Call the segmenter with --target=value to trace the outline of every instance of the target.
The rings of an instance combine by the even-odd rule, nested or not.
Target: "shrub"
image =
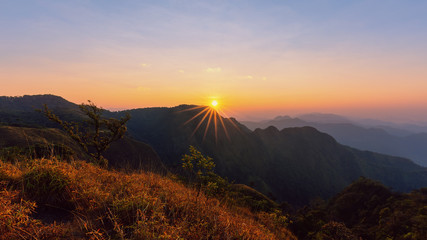
[[[187,175],[187,182],[195,186],[199,194],[202,189],[207,196],[215,196],[224,195],[228,191],[229,185],[228,181],[215,173],[213,169],[215,168],[215,164],[212,158],[208,156],[205,156],[193,146],[190,146],[189,149],[190,154],[184,154],[182,158],[182,168],[186,171]]]
[[[316,239],[323,240],[335,239],[338,240],[357,240],[358,238],[353,234],[351,230],[346,227],[343,223],[331,221],[322,226],[321,231],[316,235]]]
[[[46,204],[66,208],[70,208],[70,201],[69,188],[70,180],[65,173],[62,172],[55,164],[55,162],[51,161],[36,160],[31,168],[23,176],[23,185],[24,195],[40,204]]]
[[[138,210],[149,211],[151,211],[152,205],[150,209],[150,201],[145,199],[140,196],[130,196],[132,197],[116,199],[112,202],[111,206],[112,212],[113,213],[115,217],[119,218],[121,223],[127,225],[131,225],[135,223],[137,219],[137,214]]]

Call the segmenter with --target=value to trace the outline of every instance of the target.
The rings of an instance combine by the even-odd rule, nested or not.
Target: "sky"
[[[46,0],[0,0],[0,96],[16,96],[38,94],[56,94],[76,103],[91,101],[107,109],[122,109],[190,104],[204,105],[215,99],[227,114],[243,120],[268,118],[280,115],[291,115],[310,112],[330,113],[395,121],[427,121],[427,1],[283,1],[202,0],[196,1],[174,0],[167,1],[115,0],[72,0],[68,1]]]

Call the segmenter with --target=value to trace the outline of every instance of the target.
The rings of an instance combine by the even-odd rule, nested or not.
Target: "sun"
[[[219,104],[218,103],[216,100],[213,100],[211,103],[212,106],[215,107]]]

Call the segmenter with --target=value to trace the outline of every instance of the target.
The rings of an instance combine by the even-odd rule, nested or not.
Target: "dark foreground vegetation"
[[[411,239],[416,240],[427,239],[427,188],[423,188],[407,194],[393,192],[381,184],[377,182],[364,178],[360,178],[331,199],[327,202],[320,200],[312,202],[311,206],[307,206],[300,209],[291,216],[292,223],[290,227],[293,232],[301,239],[387,239],[399,240],[400,239]]]

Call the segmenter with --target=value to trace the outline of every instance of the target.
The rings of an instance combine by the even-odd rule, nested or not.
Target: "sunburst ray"
[[[187,124],[202,114],[204,114],[202,113],[209,110],[209,108],[208,107],[204,107],[206,108],[194,116],[190,119],[186,121],[183,125],[186,125]]]
[[[217,142],[218,137],[217,130],[217,122],[218,112],[216,111],[214,111],[214,126],[215,140],[216,144]]]
[[[192,132],[191,136],[193,136],[198,129],[204,121],[205,119],[208,115],[209,111],[208,112],[207,111],[201,120],[198,124],[193,132]],[[209,110],[208,108],[202,111],[202,112],[197,115],[199,115],[206,110],[206,111]]]
[[[207,123],[203,137],[203,141],[205,140],[206,136],[207,133],[209,128],[210,124],[213,114],[214,110],[212,109],[210,109],[209,114],[208,122]]]
[[[206,108],[206,106],[196,106],[191,108],[180,110],[181,111],[177,111],[177,113],[183,112],[190,111],[202,108]]]
[[[218,136],[219,128],[222,127],[225,135],[228,140],[231,140],[229,132],[227,128],[227,123],[224,121],[228,121],[231,126],[241,132],[241,129],[237,126],[235,122],[228,117],[224,112],[214,106],[197,106],[193,107],[179,111],[179,113],[193,110],[202,109],[198,112],[188,120],[183,123],[184,126],[199,117],[201,117],[200,121],[197,124],[195,128],[192,132],[191,137],[195,135],[195,134],[200,128],[202,124],[206,121],[206,126],[203,134],[202,141],[204,141],[208,134],[209,129],[213,124],[214,131],[215,143],[218,143]],[[225,116],[224,118],[221,116]]]

